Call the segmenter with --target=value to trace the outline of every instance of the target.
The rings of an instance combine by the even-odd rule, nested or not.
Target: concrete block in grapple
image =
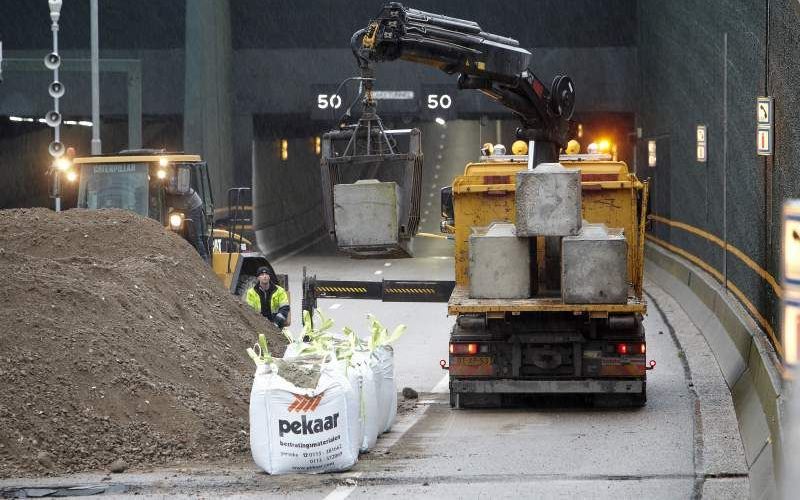
[[[481,298],[512,299],[530,297],[530,264],[529,239],[516,237],[515,225],[507,223],[494,223],[486,228],[476,229],[469,239],[469,264],[470,298]]]
[[[627,270],[627,244],[622,229],[608,229],[604,224],[585,224],[578,235],[563,237],[562,242],[562,299],[564,303],[577,304],[597,303],[604,304],[623,304],[627,302],[628,293]]]
[[[353,184],[338,184],[334,186],[334,217],[337,241],[340,247],[354,246],[397,245],[399,236],[398,226],[400,201],[399,189],[395,182],[380,182],[376,180],[360,180]]]
[[[516,173],[516,220],[517,236],[523,237],[544,236],[566,236],[578,234],[581,226],[581,186],[580,169],[567,169],[558,163],[542,163],[532,170],[526,170]]]

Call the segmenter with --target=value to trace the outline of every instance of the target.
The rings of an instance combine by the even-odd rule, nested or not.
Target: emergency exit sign
[[[705,163],[707,160],[707,129],[706,125],[696,125],[696,158],[698,162]]]
[[[773,155],[774,145],[774,136],[773,97],[757,97],[757,107],[756,111],[757,117],[757,155],[768,156]]]

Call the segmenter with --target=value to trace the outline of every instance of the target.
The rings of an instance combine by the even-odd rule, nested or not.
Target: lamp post
[[[58,167],[58,161],[64,153],[65,148],[61,142],[60,133],[61,115],[59,109],[59,99],[64,93],[64,86],[59,80],[59,69],[61,62],[61,58],[58,52],[58,33],[59,27],[58,22],[62,5],[62,0],[48,0],[51,22],[51,29],[53,36],[53,50],[44,59],[45,67],[53,71],[53,81],[49,87],[49,92],[53,99],[53,109],[45,115],[46,124],[54,129],[54,140],[50,143],[48,150],[53,159],[53,173],[54,177],[53,194],[55,201],[55,211],[59,212],[61,208],[61,194],[60,171]]]
[[[91,64],[92,123],[91,155],[101,155],[101,150],[99,104],[99,38],[98,15],[98,0],[90,0]]]

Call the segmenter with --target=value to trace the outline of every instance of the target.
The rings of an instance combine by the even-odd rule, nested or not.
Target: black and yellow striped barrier
[[[323,280],[309,279],[305,285],[304,295],[309,302],[315,302],[315,298],[331,298],[381,300],[387,302],[447,302],[454,287],[454,281],[397,281],[393,280],[375,281],[355,281]]]
[[[344,293],[363,294],[367,294],[367,289],[362,287],[318,287],[317,291],[321,293]]]
[[[388,289],[384,291],[387,293],[393,293],[397,294],[397,293],[420,294],[432,294],[436,293],[436,290],[430,288],[420,289],[415,289],[406,288],[402,289]]]

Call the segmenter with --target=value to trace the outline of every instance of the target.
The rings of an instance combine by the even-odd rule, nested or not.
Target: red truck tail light
[[[615,346],[615,352],[619,355],[642,355],[646,354],[646,343],[616,343]]]
[[[480,346],[476,343],[451,343],[449,346],[449,350],[450,354],[463,354],[474,355],[479,352],[488,352],[488,346]]]

